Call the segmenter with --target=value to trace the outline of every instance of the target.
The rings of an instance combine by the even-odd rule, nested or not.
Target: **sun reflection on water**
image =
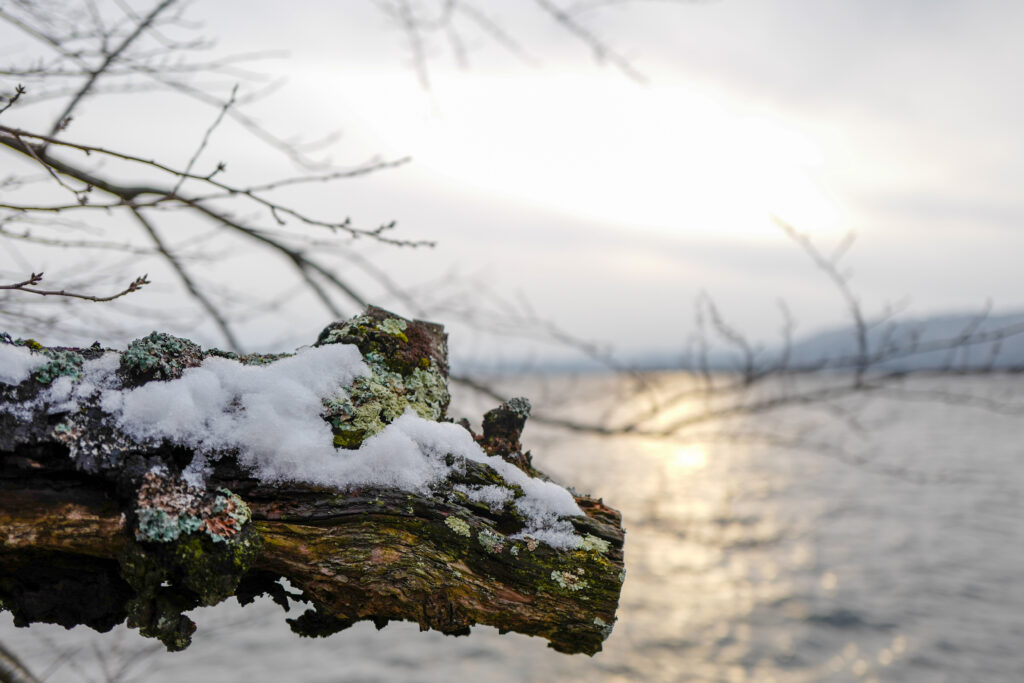
[[[996,547],[984,533],[954,524],[938,527],[932,516],[958,504],[950,488],[907,488],[907,484],[814,456],[733,443],[679,444],[638,439],[565,438],[534,423],[523,438],[534,450],[534,463],[557,480],[574,483],[581,492],[597,493],[623,513],[627,572],[614,631],[600,654],[592,658],[571,658],[546,650],[538,640],[476,627],[471,638],[449,639],[436,633],[419,634],[414,624],[393,624],[379,633],[364,623],[323,642],[292,638],[278,606],[268,601],[237,614],[237,605],[209,608],[229,622],[246,619],[246,629],[230,628],[222,640],[201,638],[187,654],[156,655],[146,683],[170,683],[182,680],[241,680],[246,665],[250,680],[277,680],[323,680],[323,672],[355,667],[370,680],[449,681],[456,678],[512,683],[581,679],[594,682],[771,681],[775,682],[933,680],[937,671],[950,671],[947,680],[1018,680],[1021,659],[1008,645],[1020,623],[1020,596],[1009,589],[985,593],[987,585],[1016,586],[1020,563],[1018,533]],[[1024,474],[1019,465],[1019,426],[992,421],[965,433],[986,445],[984,468],[1001,467],[997,488],[958,489],[972,506],[991,504],[993,492],[1017,491]],[[910,438],[948,424],[949,447],[928,452],[937,467],[964,467],[961,426],[933,408],[906,414],[898,427],[888,427],[887,438]],[[9,615],[0,615],[0,640],[39,663],[53,659],[48,645],[28,629],[15,629]],[[53,626],[54,639],[85,649],[111,643],[101,635]],[[1008,530],[1022,517],[1016,497],[1002,509]],[[607,394],[599,377],[577,395]],[[923,530],[917,546],[894,528]],[[488,406],[462,407],[453,414],[479,414]],[[517,387],[510,395],[537,395],[537,387]],[[946,567],[921,581],[920,568]],[[152,645],[120,628],[140,649]],[[1001,558],[1002,564],[975,561],[982,556]],[[60,671],[51,682],[75,681]],[[208,635],[210,617],[203,616],[200,625]]]
[[[689,446],[674,449],[671,456],[671,464],[676,468],[684,470],[694,470],[704,468],[707,464],[707,452],[703,447]]]

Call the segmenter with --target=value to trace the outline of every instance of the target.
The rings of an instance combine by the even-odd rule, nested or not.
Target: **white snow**
[[[3,343],[5,344],[0,344],[0,383],[11,385],[17,385],[29,378],[32,372],[46,364],[49,360],[46,356],[34,353],[26,347]]]
[[[475,486],[469,486],[460,484],[453,487],[453,490],[465,494],[469,500],[482,503],[486,505],[493,511],[500,511],[512,499],[513,493],[509,488],[497,485]]]
[[[301,350],[294,356],[263,366],[248,366],[225,358],[209,357],[198,367],[187,369],[181,378],[170,382],[152,382],[130,390],[116,389],[117,353],[84,363],[82,382],[73,386],[58,379],[43,400],[51,406],[51,412],[68,410],[80,399],[100,390],[102,410],[111,415],[122,432],[145,443],[165,440],[194,449],[197,455],[185,476],[200,481],[208,464],[204,456],[217,451],[236,450],[240,462],[262,480],[271,483],[290,481],[348,489],[363,487],[389,487],[426,494],[431,486],[447,479],[462,459],[484,463],[496,470],[509,484],[519,485],[526,494],[515,502],[516,509],[527,519],[527,526],[517,537],[529,536],[559,548],[576,547],[580,540],[565,517],[583,515],[569,491],[553,483],[533,478],[499,457],[486,455],[465,429],[455,424],[427,421],[410,410],[354,450],[336,449],[329,424],[321,418],[322,400],[338,393],[358,376],[369,372],[355,346],[335,344]],[[511,499],[513,493],[503,486],[469,488],[471,498],[501,507]],[[445,462],[448,455],[456,457],[452,467]]]

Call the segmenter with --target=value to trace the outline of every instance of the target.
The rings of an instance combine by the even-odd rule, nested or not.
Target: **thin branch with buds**
[[[45,290],[34,288],[44,279],[44,273],[32,273],[30,277],[24,281],[0,286],[0,290],[14,290],[44,296],[52,296],[67,297],[96,302],[109,302],[137,291],[150,282],[145,275],[139,276],[124,289],[114,294],[107,296],[88,295],[64,290]]]

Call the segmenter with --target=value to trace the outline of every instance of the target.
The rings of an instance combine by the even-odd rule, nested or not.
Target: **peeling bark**
[[[0,608],[11,611],[18,625],[40,622],[89,626],[103,632],[124,621],[175,649],[186,648],[196,627],[184,612],[234,596],[243,604],[264,593],[287,609],[294,599],[313,605],[289,624],[300,635],[326,636],[366,619],[382,627],[390,620],[415,621],[422,628],[463,636],[477,623],[544,638],[559,652],[592,654],[599,651],[614,622],[624,572],[621,515],[595,498],[575,496],[585,516],[570,519],[581,540],[578,548],[558,550],[528,537],[512,539],[524,526],[511,506],[494,509],[455,490],[453,486],[490,486],[503,480],[486,464],[469,462],[447,489],[421,493],[376,488],[340,489],[296,483],[266,485],[240,466],[231,453],[220,454],[202,488],[180,478],[193,454],[180,446],[137,442],[112,427],[96,400],[81,406],[74,415],[49,411],[33,402],[57,376],[75,377],[83,361],[103,355],[104,349],[43,349],[33,342],[19,341],[50,359],[50,364],[17,386],[0,384]],[[447,394],[423,380],[427,370],[447,379],[446,337],[441,326],[403,319],[372,307],[360,317],[325,328],[317,343],[356,343],[365,357],[371,353],[395,386],[408,386],[405,402],[430,400],[439,420],[446,420]],[[196,344],[156,333],[133,343],[122,356],[120,373],[125,386],[172,380],[201,361]],[[491,412],[480,440],[488,452],[499,450],[530,474],[539,477],[517,440],[526,414],[505,407]],[[349,413],[365,416],[378,394],[352,399],[359,411],[324,410],[338,445],[352,446],[375,428],[369,421],[357,425]],[[202,354],[227,356],[252,365],[274,362],[278,356],[243,356],[208,349]],[[373,417],[384,424],[391,418],[384,404]],[[89,459],[72,459],[71,453],[87,452]],[[282,577],[300,592],[283,588]]]

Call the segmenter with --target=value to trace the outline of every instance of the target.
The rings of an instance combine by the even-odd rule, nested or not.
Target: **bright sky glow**
[[[538,314],[584,339],[606,342],[622,354],[679,349],[693,331],[692,302],[702,291],[712,295],[730,321],[751,338],[771,345],[778,337],[777,301],[787,302],[800,335],[849,323],[847,309],[811,262],[770,220],[773,213],[806,234],[829,255],[851,230],[858,239],[842,260],[869,317],[904,299],[912,316],[976,311],[989,299],[999,312],[1022,308],[1019,255],[1024,248],[1024,213],[1017,180],[1024,174],[1024,145],[1017,114],[1024,106],[1024,43],[1019,40],[1024,6],[952,0],[941,3],[818,3],[796,2],[637,3],[587,13],[587,21],[649,79],[647,86],[631,82],[550,21],[533,3],[484,3],[534,59],[524,64],[483,33],[468,31],[466,69],[441,39],[426,47],[432,94],[420,88],[403,32],[373,4],[310,0],[288,13],[265,1],[240,14],[227,3],[199,3],[195,8],[222,56],[285,49],[289,58],[257,61],[253,68],[284,86],[248,111],[277,135],[311,140],[335,130],[342,136],[326,153],[344,167],[372,158],[413,157],[412,165],[350,182],[288,189],[282,196],[320,218],[346,217],[364,227],[396,220],[401,238],[437,240],[435,250],[393,250],[362,241],[358,252],[404,287],[481,278],[487,292],[528,302]],[[213,110],[150,94],[96,100],[75,120],[73,137],[184,164],[214,116]],[[241,129],[223,126],[199,164],[228,161],[227,181],[256,184],[296,173],[289,163]],[[240,331],[255,350],[294,348],[323,326],[325,311],[311,296],[288,306],[288,323],[256,317]],[[289,287],[275,258],[240,249],[217,270],[225,285],[257,272],[272,275],[240,286],[269,298]],[[128,304],[159,310],[147,297],[176,290],[177,276],[153,262],[146,264],[155,285]],[[66,272],[67,264],[38,257],[19,244],[26,256],[1,263],[12,278],[24,271]],[[352,272],[357,289],[377,303],[411,314],[374,281]],[[183,237],[207,226],[166,215],[159,224]],[[9,110],[4,119],[34,129],[38,109]],[[213,327],[176,332],[222,344]],[[104,220],[104,227],[133,234],[137,226]],[[457,325],[451,312],[437,305],[435,318]],[[495,353],[497,340],[480,341],[480,354]],[[22,45],[9,29],[0,44]]]
[[[708,451],[706,445],[698,444],[680,445],[652,440],[643,442],[638,447],[660,460],[668,470],[675,474],[695,471],[705,468],[708,462]]]
[[[437,79],[433,99],[408,87],[407,72],[347,73],[339,87],[327,92],[343,93],[350,105],[332,105],[349,112],[354,99],[382,144],[397,154],[411,154],[418,169],[438,174],[462,187],[629,229],[640,227],[680,234],[763,239],[777,236],[770,219],[773,213],[815,232],[840,229],[840,212],[815,180],[814,171],[825,163],[821,151],[812,139],[774,121],[742,115],[694,90],[670,85],[645,86],[599,74],[555,73],[499,77],[461,73]],[[357,98],[360,91],[373,92],[373,97]],[[306,69],[306,78],[321,78]]]

